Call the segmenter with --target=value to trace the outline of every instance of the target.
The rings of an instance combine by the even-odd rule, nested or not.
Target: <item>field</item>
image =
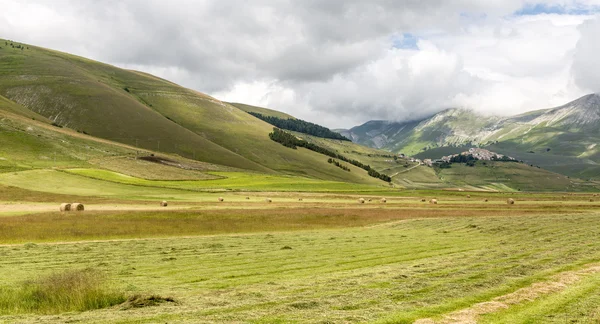
[[[443,323],[469,319],[484,323],[525,322],[563,323],[567,319],[572,322],[594,323],[600,320],[598,297],[600,290],[599,202],[594,202],[594,194],[542,194],[441,191],[320,192],[196,192],[173,188],[172,196],[188,192],[189,198],[162,208],[147,190],[168,190],[121,183],[112,178],[115,188],[131,187],[141,192],[125,199],[121,190],[112,196],[93,193],[87,196],[2,187],[0,209],[0,289],[6,297],[0,298],[0,322],[51,322],[139,323],[190,322],[248,322],[263,323],[316,322]],[[75,271],[89,268],[98,269],[108,280],[108,286],[126,296],[161,296],[173,301],[152,306],[126,309],[122,304],[99,309],[72,311],[26,311],[17,307],[3,307],[3,301],[27,281],[66,271]],[[89,201],[86,212],[59,213],[57,201]],[[54,173],[68,177],[82,177],[88,168]],[[436,206],[420,201],[434,197],[440,201]],[[516,205],[506,205],[507,197],[517,198]],[[107,178],[110,173],[86,175]],[[368,199],[364,205],[357,202],[359,196]]]
[[[390,176],[391,184],[369,176],[366,170],[344,162],[345,169],[328,162],[329,157],[304,148],[292,149],[268,139],[272,126],[244,112],[251,111],[288,118],[294,117],[269,109],[225,102],[144,73],[121,69],[80,57],[32,46],[20,48],[0,48],[0,299],[0,323],[365,323],[600,323],[600,210],[599,183],[586,178],[595,173],[593,168],[579,170],[584,180],[563,176],[525,164],[479,161],[475,167],[454,163],[450,169],[432,168],[348,141],[328,140],[295,132],[298,137],[350,159],[354,159]],[[61,203],[83,202],[86,211],[58,211]]]

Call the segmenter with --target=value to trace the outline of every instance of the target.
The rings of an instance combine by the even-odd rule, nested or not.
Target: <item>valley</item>
[[[26,44],[18,48],[0,48],[0,277],[0,323],[171,323],[251,322],[256,323],[451,323],[464,320],[486,323],[512,322],[591,323],[599,321],[600,255],[598,223],[600,204],[595,125],[580,111],[595,112],[595,94],[559,108],[508,118],[483,118],[465,110],[445,111],[427,120],[407,123],[373,122],[339,133],[273,109],[223,101],[145,73],[124,69],[69,54]],[[428,166],[421,162],[466,151],[471,147],[483,147],[524,161],[485,160]],[[64,210],[76,201],[84,210]],[[268,123],[274,116],[281,129]]]

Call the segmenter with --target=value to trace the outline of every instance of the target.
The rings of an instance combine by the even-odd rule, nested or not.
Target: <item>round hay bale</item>
[[[80,203],[72,203],[71,206],[71,210],[74,211],[84,211],[84,205]]]
[[[512,205],[516,204],[515,203],[515,200],[511,198],[507,199],[507,204]]]
[[[486,202],[487,202],[490,200],[488,199],[483,200]]]
[[[166,201],[162,201],[160,204],[161,207],[167,207],[168,206],[168,202]]]
[[[60,211],[62,212],[66,212],[71,210],[71,204],[67,203],[62,203],[60,206]]]
[[[424,198],[420,200],[422,201],[420,202],[426,202],[426,199]]]
[[[438,202],[438,200],[436,199],[431,199],[430,202],[430,204],[437,204]]]
[[[382,198],[381,201],[381,203],[386,203],[387,202],[386,198]]]
[[[359,203],[364,204],[365,203],[365,199],[363,198],[359,198],[358,201]]]
[[[219,197],[218,200],[219,202],[223,202],[224,200],[224,198],[223,197]]]
[[[271,203],[273,201],[269,198],[267,198],[264,200],[268,203]]]
[[[471,195],[467,195],[466,198],[471,198]]]

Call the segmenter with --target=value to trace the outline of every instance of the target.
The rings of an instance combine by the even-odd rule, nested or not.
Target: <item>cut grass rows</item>
[[[303,322],[317,319],[348,322],[371,321],[409,323],[419,318],[439,316],[547,279],[556,273],[573,269],[600,260],[600,246],[590,243],[600,237],[597,227],[598,214],[521,217],[473,217],[413,219],[385,226],[282,232],[188,238],[142,239],[142,240],[0,247],[0,273],[8,284],[18,282],[24,273],[43,273],[76,265],[95,267],[109,272],[129,294],[148,291],[175,297],[182,305],[159,307],[148,313],[90,312],[68,315],[69,320],[105,322],[209,321]],[[8,272],[17,264],[22,264],[18,271]],[[18,319],[31,318],[24,315]]]
[[[364,226],[387,222],[419,218],[457,217],[464,218],[487,215],[493,216],[517,217],[525,215],[536,217],[543,213],[567,213],[568,210],[556,209],[550,212],[536,209],[472,210],[454,208],[450,209],[438,208],[434,209],[352,208],[345,208],[341,206],[324,208],[308,207],[285,208],[285,205],[268,209],[230,208],[223,208],[217,205],[209,209],[158,211],[87,211],[83,214],[54,212],[0,217],[0,244],[15,243],[93,240],[202,235],[210,235],[272,231],[283,231],[306,230],[326,228],[346,228]],[[580,210],[571,210],[570,213],[584,213]]]

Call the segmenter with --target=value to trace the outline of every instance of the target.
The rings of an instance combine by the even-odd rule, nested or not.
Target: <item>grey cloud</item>
[[[39,1],[3,0],[10,6],[29,10],[33,7],[42,8],[40,16],[11,23],[0,14],[0,29],[10,38],[69,52],[125,67],[141,69],[203,92],[222,93],[241,83],[259,81],[276,84],[294,92],[296,101],[271,99],[274,108],[296,107],[300,116],[333,116],[352,112],[356,121],[378,118],[416,118],[457,103],[458,96],[471,96],[485,86],[486,82],[465,72],[461,62],[449,60],[438,66],[436,60],[449,59],[445,56],[434,56],[429,64],[426,57],[420,66],[434,65],[434,69],[424,74],[410,67],[410,58],[399,54],[390,58],[391,38],[407,32],[419,33],[460,32],[465,14],[480,16],[490,21],[515,11],[523,5],[523,0],[481,1],[473,0],[374,0],[370,1],[352,0],[259,0],[253,1],[233,0],[196,1],[134,0],[123,1],[69,0]],[[402,62],[402,69],[393,69],[394,59]],[[591,75],[582,78],[590,81]]]

